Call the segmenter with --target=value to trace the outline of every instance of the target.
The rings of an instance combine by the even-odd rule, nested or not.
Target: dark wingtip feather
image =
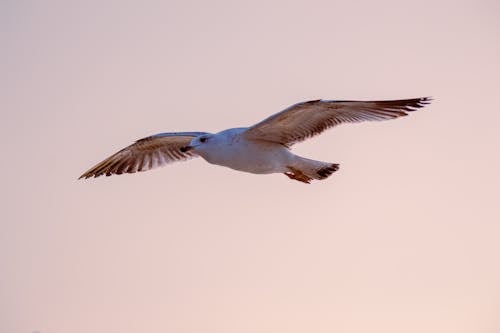
[[[418,98],[410,100],[409,101],[411,102],[408,106],[415,109],[421,108],[431,103],[433,99],[432,97],[420,97],[422,98]],[[410,110],[413,111],[415,110]]]
[[[78,176],[78,180],[83,179],[87,179],[91,177],[93,175],[89,173],[91,172],[89,171],[86,172],[79,177]]]
[[[395,112],[398,108],[401,114],[398,115],[402,116],[407,115],[406,112],[411,112],[421,108],[431,103],[433,99],[430,97],[422,97],[418,98],[404,99],[398,100],[394,100],[378,101],[376,104],[383,108],[393,109],[390,111]]]

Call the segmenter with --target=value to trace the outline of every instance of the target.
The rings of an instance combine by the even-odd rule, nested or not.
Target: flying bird
[[[323,180],[339,169],[339,164],[314,160],[295,155],[290,149],[292,145],[319,134],[327,129],[343,123],[386,120],[406,116],[408,112],[414,111],[430,103],[429,97],[411,99],[376,101],[354,101],[314,100],[295,104],[282,111],[277,113],[250,127],[228,129],[214,134],[205,132],[179,132],[161,133],[143,138],[114,154],[85,172],[79,179],[145,171],[176,161],[181,161],[200,156],[210,163],[249,173],[260,174],[282,173],[291,179],[310,184],[312,179]]]

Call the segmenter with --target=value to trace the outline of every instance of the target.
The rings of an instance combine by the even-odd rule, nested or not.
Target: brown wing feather
[[[405,116],[410,112],[422,107],[429,103],[431,99],[427,97],[401,100],[377,101],[339,101],[317,100],[300,103],[293,105],[285,110],[274,115],[251,127],[243,134],[247,139],[271,141],[290,146],[322,132],[327,129],[342,123],[385,120]]]
[[[178,133],[163,133],[144,138],[137,141],[131,145],[119,151],[93,167],[80,176],[79,179],[83,178],[98,177],[102,175],[109,176],[113,174],[132,173],[149,170],[173,162],[189,159],[198,156],[191,152],[182,152],[179,150],[189,144],[194,137],[208,133],[202,132],[180,132]]]

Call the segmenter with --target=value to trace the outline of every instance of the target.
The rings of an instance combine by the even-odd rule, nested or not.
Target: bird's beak
[[[189,151],[193,148],[190,146],[183,146],[185,147],[181,147],[180,150],[180,151],[184,153]]]

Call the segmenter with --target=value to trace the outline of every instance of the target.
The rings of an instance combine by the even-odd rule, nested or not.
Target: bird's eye
[[[202,137],[201,139],[200,137],[200,142],[202,143],[206,142],[207,138],[206,137]]]

